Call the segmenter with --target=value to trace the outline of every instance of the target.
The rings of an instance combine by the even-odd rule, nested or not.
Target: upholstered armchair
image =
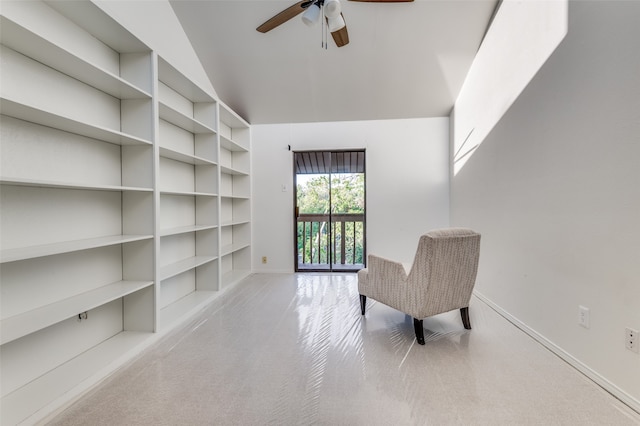
[[[424,235],[420,239],[414,261],[408,274],[401,263],[369,254],[367,268],[358,271],[358,288],[360,296],[361,314],[365,315],[367,296],[413,317],[417,343],[425,345],[423,323],[424,318],[460,308],[464,329],[471,329],[469,318],[469,303],[475,283],[479,257],[480,235],[472,230],[461,228],[447,228],[432,231]]]

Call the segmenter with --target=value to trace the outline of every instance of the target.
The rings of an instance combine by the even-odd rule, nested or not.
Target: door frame
[[[328,256],[329,258],[328,268],[308,269],[304,269],[300,270],[298,259],[298,224],[299,208],[297,204],[297,179],[296,154],[303,153],[317,152],[330,154],[348,152],[361,152],[364,154],[363,171],[364,177],[364,204],[363,227],[362,233],[363,237],[363,261],[362,265],[366,268],[367,254],[367,194],[366,171],[366,148],[355,148],[353,149],[320,149],[298,150],[292,151],[293,197],[293,255],[294,269],[295,273],[302,272],[357,272],[360,268],[333,268],[332,258],[334,254],[332,244],[329,244]],[[331,181],[331,177],[333,173],[330,165],[329,176],[329,227],[328,231],[330,241],[332,238],[332,202],[331,198],[332,194]]]

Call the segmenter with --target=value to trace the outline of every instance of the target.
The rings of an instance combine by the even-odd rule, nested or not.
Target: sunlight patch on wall
[[[503,0],[471,67],[452,111],[453,175],[457,174],[482,142],[559,45],[568,32],[568,0],[533,1],[511,0]]]
[[[480,143],[475,143],[467,144],[472,134],[475,129],[472,129],[464,140],[460,146],[456,151],[453,158],[454,174],[463,167],[466,162],[471,156],[474,151],[479,147]]]

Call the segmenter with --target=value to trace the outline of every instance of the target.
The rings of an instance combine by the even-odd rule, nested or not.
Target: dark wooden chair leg
[[[460,309],[463,324],[465,329],[471,329],[471,326],[469,316],[469,309],[470,308],[466,307]]]
[[[360,300],[361,314],[364,315],[365,315],[366,305],[366,296],[362,295],[360,295]]]
[[[421,345],[425,345],[424,332],[423,324],[423,320],[421,320],[414,318],[414,326],[416,337],[417,343]]]

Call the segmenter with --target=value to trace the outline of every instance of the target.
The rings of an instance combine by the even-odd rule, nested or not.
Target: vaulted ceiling
[[[171,4],[194,47],[219,97],[252,124],[315,122],[432,117],[448,116],[499,0],[418,0],[407,3],[375,3],[341,0],[350,40],[348,45],[337,49],[329,34],[327,49],[322,47],[323,36],[321,26],[307,27],[298,16],[267,33],[258,33],[255,28],[271,17],[297,2],[290,0],[171,0]]]

